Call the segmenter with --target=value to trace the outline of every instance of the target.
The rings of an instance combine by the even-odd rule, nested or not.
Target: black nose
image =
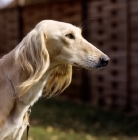
[[[106,66],[108,63],[110,59],[108,58],[110,57],[105,56],[101,58],[100,57],[100,62],[102,66]]]

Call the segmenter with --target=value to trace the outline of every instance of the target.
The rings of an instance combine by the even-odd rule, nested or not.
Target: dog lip
[[[98,64],[100,65],[95,66],[94,68],[98,69],[101,68],[105,67],[105,66]]]
[[[82,66],[77,63],[73,63],[73,66],[77,66],[81,67]]]
[[[89,66],[91,65],[87,66],[89,65],[85,66],[83,64],[83,66],[77,63],[73,63],[72,65],[74,66],[83,67],[83,68],[91,70],[92,69],[99,69],[104,67],[104,66],[99,64],[95,66]]]
[[[89,69],[97,69],[103,67],[99,65],[95,66],[89,66],[91,65],[84,66],[83,64],[83,66],[77,63],[73,63],[73,66],[83,67],[83,68],[91,70]]]

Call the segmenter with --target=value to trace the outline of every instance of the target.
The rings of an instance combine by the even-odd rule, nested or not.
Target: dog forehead
[[[43,21],[42,21],[36,25],[36,28],[40,28],[39,27],[44,29],[45,30],[49,30],[50,32],[55,31],[64,31],[64,30],[68,31],[66,30],[73,31],[81,33],[81,29],[69,23],[62,22],[51,20],[45,20]]]

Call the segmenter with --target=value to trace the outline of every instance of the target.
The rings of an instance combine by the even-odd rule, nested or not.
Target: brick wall
[[[131,36],[130,41],[131,45],[130,52],[131,59],[130,62],[131,62],[130,69],[131,76],[130,83],[131,91],[130,89],[131,93],[131,96],[130,96],[132,100],[132,106],[134,109],[138,109],[138,81],[137,83],[138,75],[138,7],[137,9],[138,5],[138,1],[134,0],[136,1],[131,1],[131,24],[130,22],[131,30]]]
[[[0,56],[1,56],[6,53],[13,49],[18,43],[19,41],[19,30],[18,17],[19,17],[18,13],[18,9],[14,8],[10,9],[0,11]]]
[[[127,44],[126,46],[127,36],[127,25],[126,21],[127,17],[126,12],[126,2],[125,0],[117,1],[113,1],[110,0],[106,1],[89,1],[89,12],[88,10],[89,19],[92,19],[91,24],[89,31],[90,37],[89,35],[89,40],[96,46],[104,52],[109,55],[109,56],[111,60],[109,64],[105,69],[98,71],[94,74],[92,76],[92,91],[93,99],[92,99],[95,104],[98,104],[112,106],[118,106],[125,107],[126,101],[127,87],[126,89],[127,77],[127,72],[126,51]]]
[[[81,21],[81,5],[80,0],[73,1],[71,0],[65,0],[64,2],[60,2],[60,1],[55,4],[56,3],[48,3],[36,5],[27,6],[22,9],[22,15],[24,28],[23,33],[24,31],[24,35],[30,31],[36,24],[42,20],[47,19],[52,19],[60,21],[67,22],[74,24],[79,24]]]

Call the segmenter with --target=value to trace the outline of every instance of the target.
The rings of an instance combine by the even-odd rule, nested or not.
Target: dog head
[[[76,65],[85,68],[89,69],[94,68],[99,68],[107,65],[109,60],[109,57],[103,53],[98,49],[90,43],[83,38],[81,33],[82,33],[81,29],[77,27],[70,24],[56,21],[50,20],[46,20],[41,22],[36,26],[36,30],[41,30],[43,33],[45,37],[45,41],[49,54],[51,61],[55,62],[55,64],[67,64]]]
[[[70,84],[72,75],[72,66],[77,66],[82,67],[88,69],[99,68],[107,65],[109,60],[108,56],[103,53],[83,38],[81,33],[81,29],[77,27],[67,23],[50,20],[44,20],[36,25],[36,26],[22,41],[16,48],[15,58],[16,58],[22,67],[26,76],[26,77],[20,86],[20,95],[26,94],[31,87],[37,83],[48,70],[52,70],[50,77],[46,85],[46,93],[52,96],[56,93],[60,93]]]

